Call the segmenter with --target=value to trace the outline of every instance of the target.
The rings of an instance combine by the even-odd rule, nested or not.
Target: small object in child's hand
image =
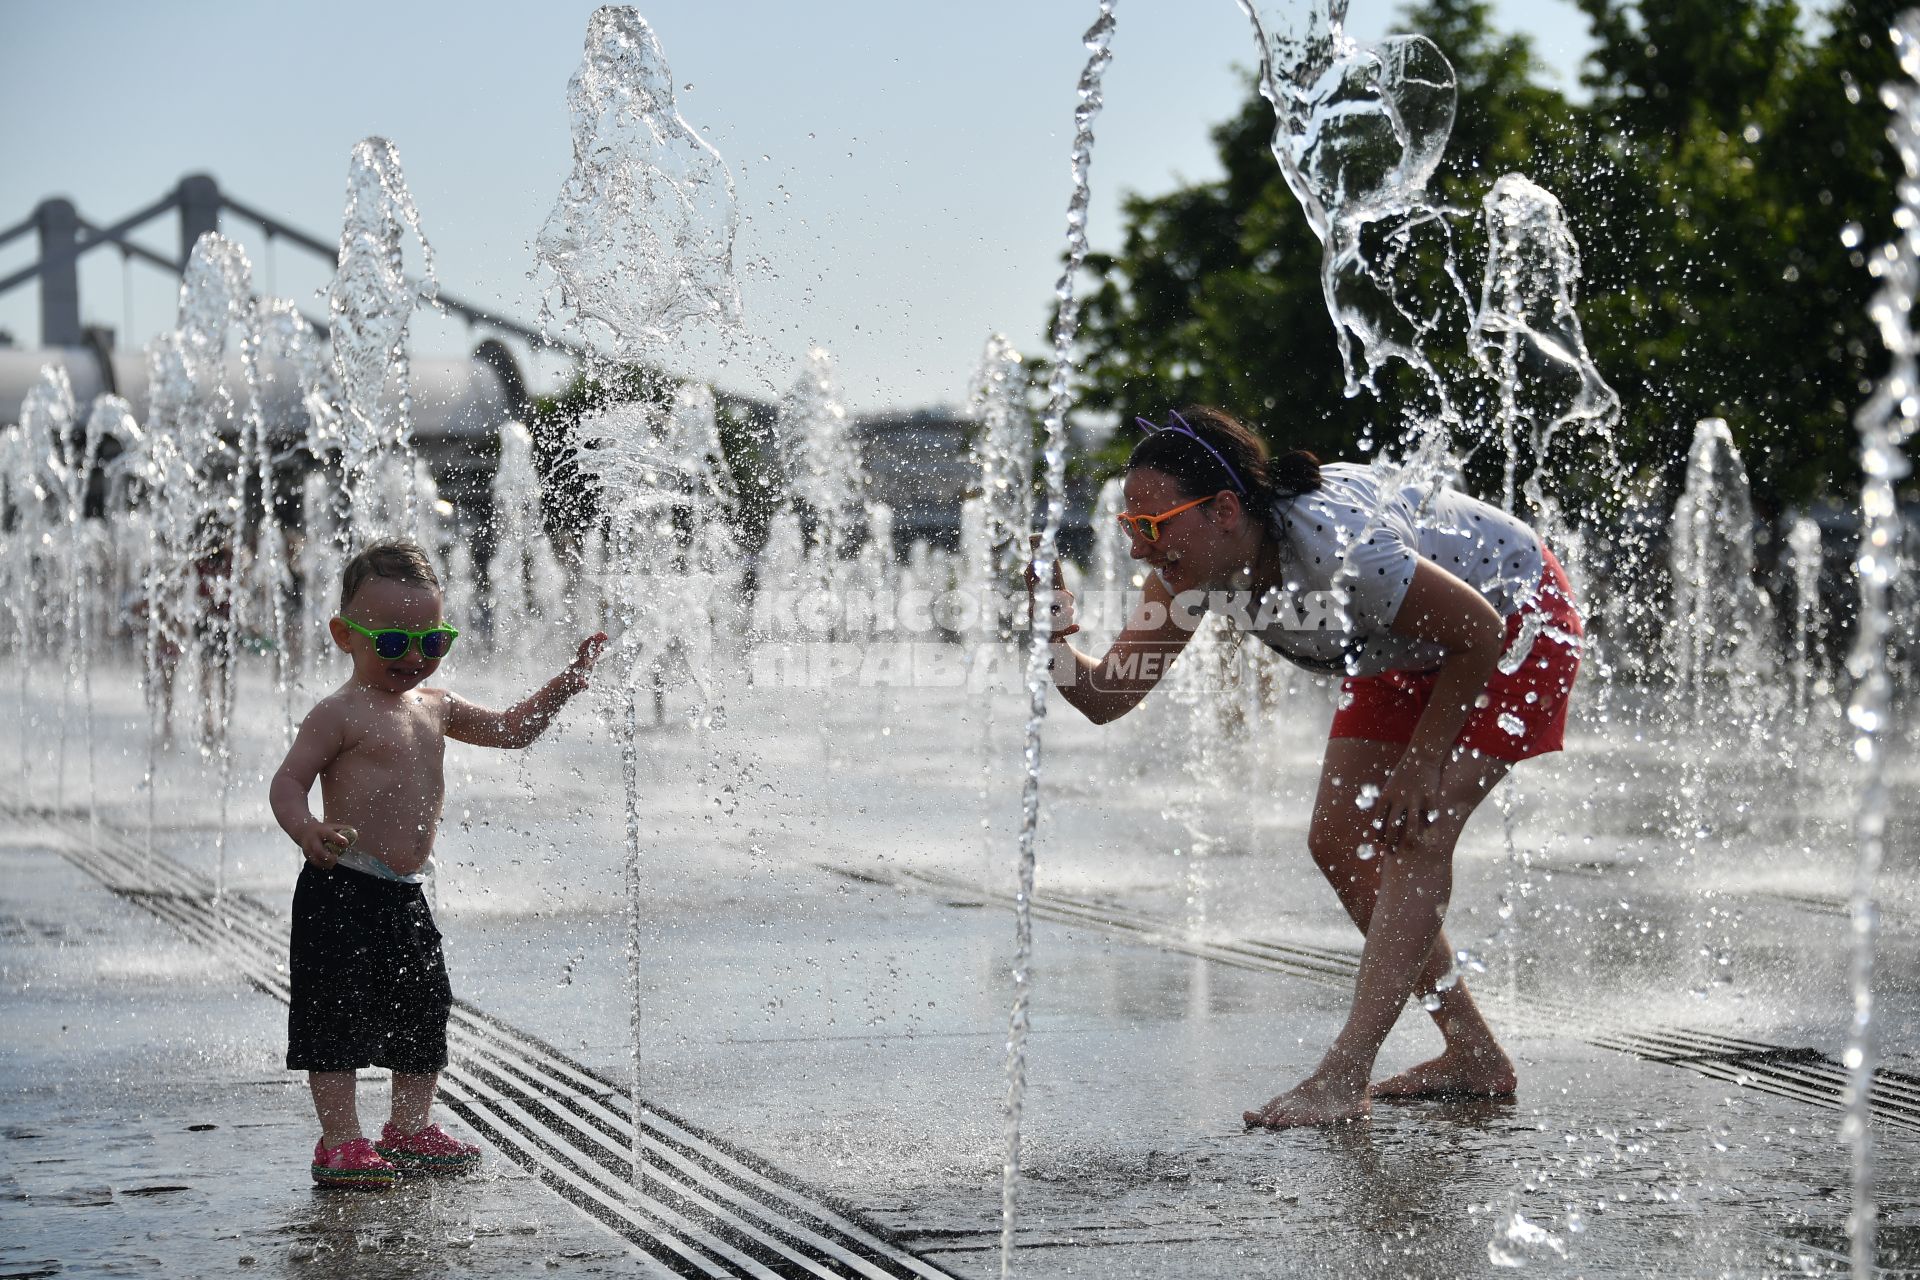
[[[343,848],[352,847],[357,841],[357,830],[350,826],[344,826],[334,835],[330,838],[330,842],[338,845]]]

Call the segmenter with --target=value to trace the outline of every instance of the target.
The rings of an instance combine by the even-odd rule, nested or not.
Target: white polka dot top
[[[1284,657],[1311,670],[1369,676],[1393,670],[1428,671],[1438,666],[1446,651],[1436,644],[1393,635],[1390,630],[1412,578],[1417,556],[1436,564],[1480,591],[1504,618],[1533,599],[1545,566],[1540,539],[1526,524],[1498,508],[1443,485],[1432,493],[1415,485],[1389,493],[1367,540],[1356,542],[1379,508],[1381,476],[1371,464],[1333,463],[1321,467],[1322,488],[1274,503],[1273,518],[1282,540],[1286,579],[1281,598],[1263,613],[1255,634]],[[1349,577],[1335,587],[1343,556],[1351,569]]]

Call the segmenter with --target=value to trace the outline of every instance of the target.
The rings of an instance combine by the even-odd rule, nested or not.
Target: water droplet
[[[649,341],[663,341],[691,321],[712,317],[730,321],[739,315],[739,299],[732,273],[734,191],[723,159],[649,84],[670,83],[670,70],[653,31],[635,10],[607,5],[589,19],[586,56],[569,91],[577,163],[537,239],[537,255],[556,279],[547,303],[563,326],[578,329],[595,340],[619,343],[628,355]],[[653,198],[661,190],[672,191],[673,198]]]
[[[1381,793],[1381,789],[1377,785],[1369,783],[1361,787],[1355,799],[1355,806],[1364,812],[1373,809]]]
[[[1488,1259],[1496,1266],[1507,1268],[1520,1268],[1550,1256],[1566,1257],[1565,1244],[1543,1228],[1525,1219],[1517,1210],[1496,1224],[1494,1234],[1487,1244]]]

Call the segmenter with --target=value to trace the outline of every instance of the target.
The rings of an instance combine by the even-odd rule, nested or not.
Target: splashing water
[[[339,450],[343,436],[340,406],[343,396],[336,382],[327,343],[290,299],[260,298],[256,310],[256,325],[265,350],[291,366],[307,421],[306,448],[316,458],[328,457]]]
[[[1772,604],[1754,577],[1753,533],[1755,522],[1745,468],[1726,421],[1712,417],[1699,422],[1689,453],[1683,495],[1674,509],[1670,550],[1674,592],[1666,644],[1677,687],[1675,710],[1698,723],[1709,692],[1724,692],[1741,723],[1756,723],[1767,712],[1778,687],[1770,644]]]
[[[673,659],[700,696],[696,718],[707,725],[724,718],[724,710],[717,700],[721,638],[737,634],[737,626],[728,626],[727,603],[738,599],[739,546],[725,515],[733,490],[719,434],[715,399],[709,387],[689,382],[678,389],[667,412],[659,445],[667,467],[663,478],[671,490],[675,528],[671,574],[667,582],[667,609],[674,626]]]
[[[561,603],[550,594],[564,578],[542,522],[532,436],[523,424],[510,420],[500,431],[500,459],[491,488],[493,548],[486,575],[493,601],[491,636],[495,656],[507,657],[512,669],[520,672],[535,655],[537,628],[516,624],[519,619],[559,620]]]
[[[1180,768],[1186,779],[1163,816],[1180,824],[1187,837],[1186,849],[1175,854],[1184,857],[1183,925],[1191,937],[1200,938],[1207,928],[1211,882],[1209,863],[1228,809],[1220,800],[1235,761],[1244,757],[1248,749],[1246,703],[1234,694],[1248,685],[1240,633],[1218,612],[1203,616],[1187,642],[1181,662],[1165,672],[1165,706],[1174,711],[1175,725],[1169,729],[1181,739]]]
[[[65,474],[74,444],[76,408],[71,385],[64,367],[44,366],[39,378],[22,402],[20,423],[35,470],[41,471],[54,482],[53,492],[62,499],[70,497]],[[58,502],[56,520],[63,528],[62,547],[69,552],[66,589],[61,599],[61,624],[68,650],[69,675],[61,680],[61,702],[57,735],[55,805],[64,805],[67,767],[67,738],[72,656],[76,638],[74,564],[72,539],[77,536],[67,510],[71,501]],[[36,478],[34,489],[45,492]]]
[[[1026,374],[1023,359],[1004,335],[996,334],[988,339],[973,381],[969,410],[979,427],[974,447],[982,505],[982,559],[970,568],[971,585],[986,599],[997,597],[1025,565],[1032,519],[1032,422],[1025,402]],[[1011,637],[1012,618],[996,619],[996,632]]]
[[[1848,1221],[1854,1275],[1871,1275],[1875,1264],[1878,1207],[1869,1105],[1876,1064],[1873,988],[1877,926],[1876,882],[1884,854],[1887,801],[1883,744],[1890,708],[1889,648],[1893,629],[1887,603],[1904,531],[1894,486],[1912,472],[1902,447],[1920,423],[1914,403],[1920,392],[1920,340],[1910,323],[1920,286],[1920,10],[1901,13],[1890,33],[1905,80],[1884,86],[1881,97],[1892,113],[1889,136],[1900,156],[1904,174],[1897,188],[1896,237],[1871,259],[1871,273],[1882,282],[1868,309],[1891,358],[1889,369],[1854,417],[1861,440],[1863,531],[1857,562],[1861,593],[1858,639],[1847,666],[1856,683],[1847,714],[1856,731],[1855,753],[1863,766],[1855,818],[1857,856],[1850,906],[1853,936],[1851,972],[1853,1019],[1845,1059],[1849,1072],[1846,1119],[1842,1129],[1852,1153],[1852,1206]]]
[[[342,467],[351,542],[358,546],[397,522],[413,538],[419,537],[418,495],[414,487],[410,377],[406,343],[413,310],[437,298],[433,256],[392,142],[371,136],[356,144],[351,154],[337,271],[329,290],[332,367],[339,384],[342,407]],[[383,501],[382,471],[398,474],[405,486],[404,509],[396,511]],[[423,276],[417,285],[405,275],[405,238],[410,230],[419,247]]]
[[[154,783],[161,743],[170,738],[174,686],[183,671],[193,682],[202,708],[199,729],[201,751],[221,759],[221,811],[215,891],[224,889],[227,793],[232,779],[231,710],[240,636],[249,625],[272,655],[284,729],[292,731],[286,607],[291,586],[277,510],[276,474],[289,449],[270,435],[263,406],[263,358],[270,354],[293,367],[310,414],[322,418],[322,364],[315,335],[288,302],[263,303],[253,295],[251,265],[240,246],[212,232],[195,243],[182,275],[177,327],[156,337],[147,352],[149,420],[143,430],[121,403],[104,399],[94,405],[101,432],[118,440],[122,453],[107,469],[110,525],[120,503],[135,541],[117,548],[116,558],[140,567],[121,587],[142,616],[143,685],[149,718],[146,770],[149,851],[154,811]],[[237,358],[241,378],[231,378],[229,356]]]
[[[680,622],[666,617],[667,593],[656,588],[672,554],[674,480],[657,446],[658,413],[641,402],[613,405],[582,420],[574,457],[582,475],[594,483],[601,495],[610,562],[633,567],[618,584],[602,581],[613,593],[615,643],[602,662],[615,679],[598,682],[607,719],[613,725],[621,753],[627,845],[624,877],[627,901],[626,951],[630,1005],[631,1092],[635,1117],[641,1114],[643,1015],[641,992],[642,923],[646,884],[641,869],[642,851],[637,739],[641,685],[660,689],[661,665],[653,643],[678,629]],[[637,1188],[642,1166],[640,1125],[636,1124],[633,1141],[634,1184]]]
[[[536,254],[554,276],[543,303],[543,321],[551,328],[574,332],[615,359],[636,359],[669,346],[682,328],[702,320],[736,323],[741,309],[732,266],[737,219],[733,180],[721,157],[677,111],[672,74],[652,29],[633,7],[605,6],[589,18],[584,59],[568,85],[567,101],[572,123],[574,166],[537,239]]]
[[[123,443],[136,440],[141,434],[127,401],[116,395],[102,395],[93,402],[76,454],[70,437],[56,453],[56,470],[63,492],[63,514],[69,526],[74,654],[82,696],[88,802],[89,840],[99,840],[95,743],[93,670],[95,641],[91,632],[91,598],[105,586],[99,555],[90,552],[85,511],[88,487],[99,463],[103,444],[110,439]]]
[[[830,556],[839,554],[845,510],[858,499],[853,492],[859,465],[847,415],[836,388],[833,357],[823,348],[809,348],[800,370],[778,409],[778,444],[787,488],[797,510],[815,523],[812,546]]]
[[[1534,464],[1524,488],[1538,531],[1550,537],[1561,524],[1556,504],[1545,491],[1546,461],[1556,435],[1569,424],[1582,424],[1604,435],[1619,417],[1620,402],[1589,356],[1577,311],[1580,253],[1557,198],[1519,173],[1500,177],[1482,202],[1482,218],[1487,240],[1487,257],[1479,309],[1474,321],[1471,347],[1477,360],[1496,378],[1499,390],[1497,421],[1504,455],[1503,507],[1515,510],[1517,468],[1521,433]]]
[[[1064,514],[1066,415],[1071,402],[1072,349],[1079,322],[1074,280],[1088,250],[1086,231],[1094,121],[1103,106],[1101,80],[1112,59],[1113,0],[1101,0],[1098,17],[1082,39],[1090,55],[1080,76],[1071,159],[1072,189],[1068,207],[1066,263],[1055,288],[1054,360],[1044,421],[1045,507],[1041,533],[1033,561],[1037,573],[1026,676],[1028,702],[1015,912],[1016,942],[1013,975],[1014,996],[1009,1021],[1006,1058],[1005,1150],[1002,1187],[1001,1277],[1011,1273],[1020,1162],[1020,1136],[1025,1080],[1025,1053],[1029,1016],[1032,933],[1031,899],[1034,892],[1042,735],[1051,681],[1048,669],[1053,570],[1058,558],[1058,536]]]
[[[1375,375],[1389,360],[1400,359],[1417,373],[1431,401],[1425,408],[1442,420],[1452,415],[1446,383],[1425,353],[1442,307],[1418,295],[1412,264],[1436,252],[1448,265],[1447,278],[1462,305],[1467,294],[1452,269],[1452,233],[1443,211],[1425,192],[1451,134],[1457,89],[1451,67],[1430,40],[1416,35],[1392,37],[1373,47],[1360,46],[1343,33],[1347,0],[1278,4],[1239,0],[1261,46],[1260,89],[1277,114],[1272,151],[1323,248],[1322,285],[1338,338],[1349,395],[1376,390]]]
[[[1820,603],[1820,585],[1824,561],[1822,532],[1817,521],[1802,515],[1791,525],[1787,537],[1789,575],[1794,590],[1791,675],[1792,709],[1795,727],[1803,734],[1809,730],[1813,699],[1828,695],[1824,668],[1824,641]]]
[[[31,778],[29,690],[33,663],[29,638],[39,623],[36,606],[41,597],[36,582],[34,551],[39,542],[44,513],[34,451],[25,429],[12,423],[0,432],[0,505],[0,510],[11,511],[12,521],[0,520],[0,607],[6,608],[13,623],[18,671],[16,724],[20,726],[17,776],[23,788]]]
[[[691,618],[706,625],[703,642],[716,661],[735,662],[723,683],[719,669],[700,666],[694,678],[705,678],[712,690],[744,685],[744,650],[737,640],[745,631],[742,549],[728,513],[739,506],[739,485],[730,469],[720,432],[718,405],[710,388],[693,382],[681,387],[669,415],[668,447],[680,466],[689,519],[684,581]],[[868,510],[869,548],[881,547],[891,562],[893,511],[876,503]],[[725,708],[710,699],[703,709],[710,725],[718,727]]]
[[[302,536],[293,565],[302,583],[324,583],[335,569],[334,547],[338,546],[346,520],[335,506],[340,492],[325,472],[317,469],[305,477],[301,488]],[[322,638],[334,607],[322,590],[303,591],[299,633],[303,639],[301,680],[312,681],[320,679],[326,646]]]
[[[989,603],[1010,601],[1006,588],[1024,568],[1032,524],[1033,426],[1026,402],[1026,369],[1021,355],[1003,334],[990,335],[972,380],[967,415],[977,424],[971,450],[979,490],[962,505],[960,541],[963,589],[995,613],[985,621],[994,640],[991,646],[973,646],[968,661],[991,663],[1015,649],[1018,620],[1009,607]],[[994,702],[988,698],[979,709],[983,852],[991,859],[996,841],[991,824]]]
[[[163,738],[170,735],[173,674],[161,665],[184,644],[182,620],[173,608],[184,571],[182,557],[194,519],[192,511],[199,459],[193,456],[194,445],[202,438],[190,431],[167,431],[168,416],[161,407],[167,394],[164,371],[182,372],[178,331],[157,338],[147,355],[153,410],[147,429],[122,461],[142,496],[140,519],[145,535],[145,562],[139,590],[144,624],[142,631],[142,679],[148,726],[144,780],[147,792],[144,853],[151,858],[156,814],[158,757]],[[172,424],[177,427],[186,423],[176,415]]]
[[[773,513],[769,521],[767,536],[755,563],[757,590],[761,592],[791,593],[796,591],[805,571],[806,551],[805,539],[798,515],[789,504],[781,504]],[[757,641],[769,638],[762,630],[755,633]]]
[[[635,9],[606,5],[589,17],[583,61],[567,86],[575,162],[536,241],[536,255],[552,280],[542,295],[543,328],[574,333],[611,360],[639,361],[675,345],[689,325],[708,319],[733,324],[740,310],[731,260],[736,221],[732,180],[720,156],[676,110],[671,70],[651,29]],[[642,1035],[639,935],[645,879],[641,876],[636,732],[640,681],[652,684],[656,719],[662,716],[667,665],[675,662],[700,688],[699,724],[718,724],[710,667],[717,575],[735,559],[719,515],[726,487],[716,476],[719,446],[711,396],[681,394],[665,414],[649,403],[615,404],[582,424],[574,461],[602,493],[604,547],[633,573],[596,575],[596,589],[614,592],[613,613],[621,624],[610,663],[623,677],[609,684],[622,703],[609,717],[621,747],[626,788],[629,989],[633,1059],[631,1089],[635,1117],[641,1113]],[[635,1124],[634,1179],[639,1182],[641,1138]],[[685,540],[676,529],[676,511],[691,523]]]
[[[289,299],[255,298],[249,310],[250,385],[256,404],[262,403],[266,364],[272,359],[278,372],[291,371],[307,421],[304,439],[273,438],[263,412],[254,417],[250,452],[259,494],[257,543],[260,553],[259,576],[268,600],[272,626],[276,687],[281,696],[284,732],[290,745],[294,728],[294,638],[288,608],[294,593],[293,549],[279,518],[278,470],[303,447],[317,460],[330,456],[322,442],[340,437],[337,384],[333,381],[324,341]],[[309,626],[299,636],[310,639],[318,632]],[[303,535],[318,526],[302,526]]]
[[[264,347],[291,368],[306,417],[305,439],[300,442],[310,457],[325,463],[343,461],[348,433],[342,406],[344,399],[327,344],[290,300],[262,299],[257,314]],[[303,478],[300,500],[301,520],[297,551],[289,547],[286,569],[302,583],[324,582],[333,569],[332,550],[350,545],[352,521],[347,485],[333,483],[324,468],[315,468]],[[296,634],[301,638],[302,679],[317,678],[324,646],[321,638],[330,610],[320,592],[304,590]],[[288,679],[288,717],[291,722],[292,679]]]
[[[1533,1263],[1552,1258],[1564,1259],[1568,1254],[1565,1242],[1542,1227],[1528,1220],[1517,1211],[1511,1211],[1496,1226],[1495,1233],[1487,1245],[1488,1258],[1493,1265],[1504,1268],[1525,1268]]]
[[[626,819],[627,944],[634,1114],[640,1115],[644,1036],[641,976],[641,925],[647,890],[643,875],[637,742],[639,701],[643,684],[651,688],[658,720],[669,668],[683,672],[699,693],[699,722],[707,727],[718,724],[721,712],[714,702],[713,647],[718,628],[715,602],[738,557],[720,511],[727,487],[718,472],[720,447],[711,392],[697,387],[681,389],[666,410],[642,403],[621,403],[582,420],[575,464],[598,487],[613,554],[628,569],[612,582],[618,638],[607,663],[616,678],[601,685],[615,704],[606,708],[621,747]],[[634,1154],[637,1186],[641,1137],[636,1124]]]
[[[1542,532],[1555,541],[1576,582],[1582,582],[1578,531],[1562,527],[1558,468],[1546,465],[1545,454],[1577,445],[1595,459],[1581,474],[1619,475],[1614,457],[1618,400],[1590,361],[1576,315],[1579,250],[1554,196],[1521,175],[1506,175],[1491,189],[1480,210],[1488,254],[1477,308],[1458,275],[1451,218],[1462,212],[1444,207],[1427,190],[1452,130],[1456,80],[1441,51],[1420,36],[1394,37],[1368,49],[1344,35],[1346,0],[1308,0],[1301,4],[1240,0],[1260,44],[1260,89],[1276,113],[1272,150],[1310,225],[1323,242],[1322,284],[1347,369],[1347,393],[1379,392],[1374,373],[1398,359],[1415,375],[1406,400],[1380,406],[1405,437],[1399,460],[1379,455],[1382,502],[1395,492],[1425,495],[1451,480],[1454,436],[1473,452],[1485,448],[1479,414],[1462,416],[1454,406],[1480,398],[1479,385],[1451,386],[1441,371],[1462,365],[1440,342],[1463,341],[1475,368],[1498,383],[1492,420],[1504,449],[1509,510],[1523,493]],[[1617,579],[1644,582],[1653,525],[1642,518],[1640,498],[1626,491],[1599,499],[1619,516],[1605,546]],[[1651,629],[1645,592],[1596,592],[1604,635],[1644,634]],[[1606,704],[1615,661],[1591,642],[1586,647],[1598,702]],[[1335,603],[1344,615],[1352,567],[1344,558],[1333,584]],[[1503,661],[1519,663],[1534,637],[1523,634]],[[1377,508],[1352,544],[1364,544],[1383,512]],[[1530,452],[1532,469],[1522,481],[1517,458]],[[1363,451],[1374,446],[1370,430],[1357,442]]]
[[[608,662],[631,680],[638,679],[641,666],[654,658],[651,650],[658,628],[666,623],[660,595],[653,589],[673,554],[673,477],[659,445],[660,409],[644,401],[613,404],[581,418],[573,460],[581,475],[600,495],[609,560],[600,586],[610,591],[617,637]]]
[[[238,659],[255,587],[266,596],[263,620],[271,625],[279,686],[286,689],[283,589],[272,481],[272,459],[261,406],[260,325],[249,260],[239,244],[209,232],[196,242],[182,280],[178,328],[158,338],[149,353],[151,400],[149,441],[172,435],[170,448],[152,459],[151,481],[169,485],[160,495],[160,562],[147,595],[149,613],[163,612],[169,635],[149,629],[149,641],[202,657],[194,666],[212,666],[212,687],[202,674],[203,733],[220,762],[219,829],[216,841],[215,897],[224,894],[233,761],[232,726]],[[245,546],[249,469],[259,478],[264,511],[253,521],[262,575],[253,575]],[[239,398],[228,381],[226,357],[234,348],[243,372]],[[233,445],[224,438],[224,425],[236,416],[240,423]],[[150,647],[153,670],[166,659]]]
[[[867,485],[858,445],[835,385],[832,356],[816,346],[807,352],[802,369],[779,406],[777,448],[790,502],[803,527],[811,526],[806,562],[811,587],[833,594],[839,585],[849,532]]]
[[[1323,248],[1322,286],[1341,352],[1348,396],[1379,392],[1376,373],[1396,359],[1413,372],[1418,389],[1405,403],[1381,406],[1400,415],[1408,438],[1403,459],[1383,473],[1377,505],[1349,546],[1368,543],[1394,494],[1413,490],[1428,494],[1448,479],[1450,432],[1459,422],[1454,394],[1427,349],[1456,314],[1463,330],[1471,303],[1457,272],[1451,223],[1426,190],[1452,130],[1456,80],[1443,54],[1423,36],[1399,36],[1367,48],[1343,33],[1347,0],[1310,0],[1305,5],[1238,0],[1252,25],[1260,53],[1259,86],[1277,116],[1270,149]],[[1332,582],[1333,603],[1345,626],[1354,568],[1345,554]],[[1443,297],[1430,297],[1419,263],[1443,263]],[[1370,433],[1357,441],[1362,450],[1373,447]]]
[[[1563,516],[1564,475],[1624,475],[1616,450],[1621,403],[1588,354],[1577,309],[1581,268],[1579,247],[1556,197],[1521,174],[1500,177],[1482,201],[1481,220],[1487,247],[1480,302],[1468,343],[1475,362],[1495,383],[1493,420],[1473,448],[1497,438],[1503,465],[1502,506],[1527,518],[1564,563],[1582,601],[1591,600],[1589,615],[1604,617],[1603,634],[1644,634],[1660,626],[1644,592],[1605,590],[1590,598],[1582,576],[1585,539]],[[1640,519],[1639,504],[1630,491],[1576,496],[1583,507],[1597,501],[1615,510],[1605,541],[1616,581],[1641,582],[1651,576],[1652,522]],[[1616,671],[1606,649],[1587,642],[1583,675],[1598,716],[1604,720]],[[1508,675],[1523,661],[1535,637],[1523,633],[1500,662]],[[1578,451],[1587,458],[1585,467],[1569,468],[1563,464]],[[1539,620],[1531,615],[1524,626],[1534,628]]]
[[[1564,526],[1552,452],[1560,434],[1570,427],[1597,442],[1610,457],[1620,401],[1590,359],[1577,309],[1581,254],[1557,197],[1521,174],[1506,174],[1496,181],[1480,205],[1486,252],[1479,306],[1467,341],[1474,360],[1496,383],[1494,424],[1503,465],[1501,505],[1509,512],[1524,513],[1545,542],[1565,555],[1579,545],[1576,532]],[[1514,816],[1520,779],[1512,779],[1497,794],[1507,852],[1498,937],[1507,956],[1509,981],[1513,978],[1515,915],[1531,881],[1531,849],[1516,836]],[[1520,670],[1545,627],[1541,614],[1529,614],[1496,665],[1509,676]],[[1526,725],[1509,712],[1495,719],[1500,730],[1518,737]],[[1618,474],[1618,466],[1605,466],[1601,474]],[[1521,478],[1522,454],[1530,466]]]
[[[1096,498],[1093,517],[1093,544],[1091,562],[1082,599],[1078,603],[1080,624],[1085,627],[1091,624],[1105,634],[1117,634],[1121,621],[1123,594],[1131,584],[1135,573],[1125,530],[1116,518],[1125,507],[1123,478],[1116,476],[1104,482]]]
[[[963,498],[960,511],[958,541],[963,583],[973,588],[990,587],[994,580],[994,554],[988,531],[987,499],[982,493]]]

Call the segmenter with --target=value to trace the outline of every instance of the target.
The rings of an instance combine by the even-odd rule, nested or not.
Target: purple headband
[[[1175,425],[1160,426],[1143,417],[1136,417],[1136,423],[1149,435],[1167,432],[1183,435],[1195,441],[1211,455],[1227,473],[1243,499],[1251,496],[1235,470],[1218,450],[1197,434],[1185,421],[1177,411],[1169,411]]]

